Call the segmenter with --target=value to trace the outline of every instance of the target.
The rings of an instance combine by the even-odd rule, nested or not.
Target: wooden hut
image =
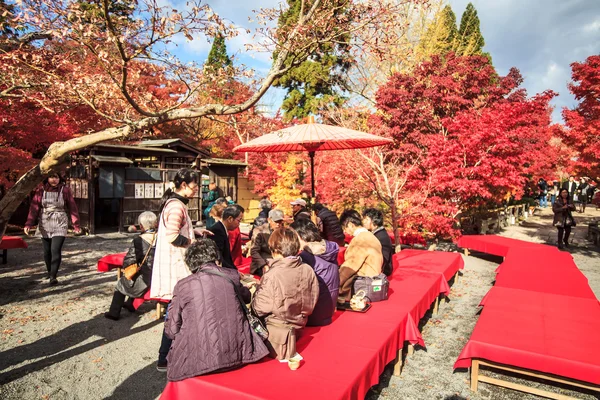
[[[117,231],[121,232],[131,225],[136,225],[139,214],[145,211],[158,212],[161,197],[178,170],[185,167],[197,169],[202,176],[202,190],[189,204],[190,216],[194,222],[202,220],[203,199],[208,191],[208,182],[215,182],[223,196],[230,196],[237,202],[238,169],[246,167],[245,163],[235,160],[219,159],[211,158],[208,152],[191,145],[180,139],[166,139],[164,140],[147,140],[132,144],[100,144],[72,154],[68,177],[68,183],[73,191],[79,210],[82,227],[86,228],[93,234],[98,232]]]

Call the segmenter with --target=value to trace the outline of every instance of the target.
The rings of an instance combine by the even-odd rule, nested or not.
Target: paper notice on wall
[[[151,199],[154,198],[154,183],[146,183],[144,184],[145,190],[144,194],[145,193],[144,197],[147,199]]]
[[[82,198],[87,199],[88,199],[88,182],[86,181],[82,181],[82,185],[81,190]]]
[[[155,183],[154,186],[154,198],[158,198],[156,199],[162,198],[162,197],[164,193],[164,183]]]
[[[74,197],[76,198],[80,198],[82,197],[81,192],[81,187],[82,185],[80,180],[76,180],[75,183],[75,188]]]
[[[143,199],[144,197],[144,183],[136,183],[135,186],[135,198],[138,199]]]

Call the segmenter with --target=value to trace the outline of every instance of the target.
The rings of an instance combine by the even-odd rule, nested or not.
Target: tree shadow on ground
[[[152,363],[131,375],[116,388],[112,394],[103,400],[151,400],[156,398],[162,393],[167,381],[165,373],[156,371],[155,363]]]
[[[26,375],[64,361],[98,347],[151,328],[161,323],[163,320],[156,320],[139,327],[132,328],[139,320],[138,315],[128,315],[124,311],[122,320],[116,321],[111,321],[104,318],[103,314],[96,315],[92,319],[73,324],[49,336],[44,337],[32,343],[13,348],[0,353],[0,371],[6,371],[0,374],[0,385],[6,384]],[[14,366],[32,360],[36,360],[8,371],[6,370]],[[93,337],[98,337],[91,341],[87,340]],[[77,344],[89,341],[81,346]]]

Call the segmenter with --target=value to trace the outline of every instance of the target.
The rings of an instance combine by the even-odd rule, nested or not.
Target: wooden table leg
[[[156,318],[157,320],[161,319],[162,315],[162,304],[159,302],[157,302],[156,311]]]
[[[435,302],[434,301],[433,315],[437,315],[439,310],[439,296],[437,296]]]
[[[476,392],[478,388],[479,368],[479,361],[477,360],[472,360],[471,371],[471,390],[475,392]]]
[[[7,249],[3,249],[2,253],[2,257],[3,259],[2,264],[7,264]]]
[[[412,356],[414,353],[414,345],[410,343],[409,342],[408,347],[407,356]]]
[[[466,248],[462,251],[464,251],[464,255],[466,256],[470,256],[468,255],[470,254],[468,249]]]
[[[457,271],[455,275],[454,284],[458,284],[459,280],[459,272]]]
[[[395,361],[393,375],[396,376],[400,376],[401,372],[402,372],[403,364],[402,353],[403,353],[402,349],[398,349],[397,356]]]

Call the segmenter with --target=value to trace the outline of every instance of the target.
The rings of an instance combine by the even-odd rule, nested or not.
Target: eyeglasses
[[[187,185],[189,189],[194,190],[198,189],[199,185],[195,184],[193,187],[192,184],[189,184]]]

